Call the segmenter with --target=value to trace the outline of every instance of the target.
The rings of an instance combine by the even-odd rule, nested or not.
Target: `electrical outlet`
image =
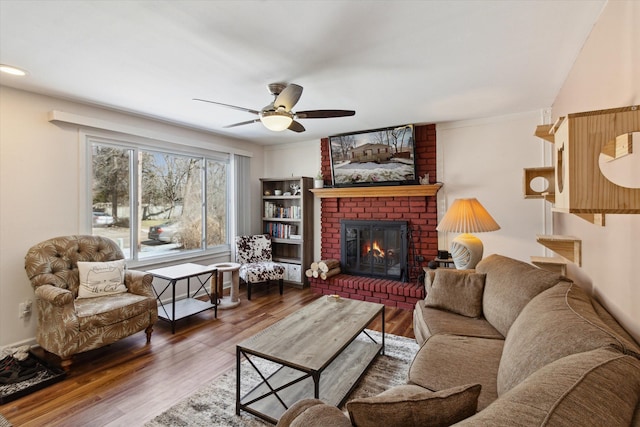
[[[30,316],[32,307],[32,301],[30,300],[26,300],[26,301],[19,304],[19,318],[24,318]]]

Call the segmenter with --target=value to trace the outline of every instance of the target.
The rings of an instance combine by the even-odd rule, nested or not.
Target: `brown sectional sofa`
[[[299,402],[288,410],[279,421],[278,426],[350,425],[363,426],[425,425],[500,426],[640,426],[640,347],[606,310],[578,286],[562,276],[504,256],[491,255],[480,262],[475,270],[463,271],[440,269],[428,272],[425,282],[428,297],[417,303],[414,312],[414,332],[421,347],[409,368],[408,385],[394,388],[380,395],[348,402],[349,419],[340,411],[312,398]]]

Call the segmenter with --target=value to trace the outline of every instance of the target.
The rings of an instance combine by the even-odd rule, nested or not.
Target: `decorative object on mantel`
[[[322,172],[318,172],[318,173],[314,179],[314,183],[313,187],[316,188],[323,188],[324,186],[324,180]]]
[[[306,277],[311,278],[319,278],[323,280],[326,280],[331,277],[341,273],[340,262],[336,259],[328,259],[311,263],[310,268],[305,271]]]
[[[449,209],[436,228],[437,231],[462,233],[452,240],[450,250],[452,258],[457,269],[473,269],[482,258],[483,250],[483,245],[481,240],[469,233],[488,232],[497,230],[501,228],[476,198],[469,198],[467,199],[456,199],[452,204]]]
[[[419,182],[422,185],[426,185],[430,184],[429,178],[429,174],[428,173],[423,176],[425,177],[420,177]]]

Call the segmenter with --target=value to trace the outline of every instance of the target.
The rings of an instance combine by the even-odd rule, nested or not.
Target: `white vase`
[[[324,186],[324,180],[322,179],[314,179],[314,188],[323,188]]]

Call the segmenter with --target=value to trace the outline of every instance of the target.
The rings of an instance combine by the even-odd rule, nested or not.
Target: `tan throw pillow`
[[[78,298],[89,298],[128,292],[124,282],[125,268],[125,260],[119,260],[107,262],[77,262],[80,280],[78,294]]]
[[[465,273],[462,271],[450,269],[437,269],[434,279],[427,291],[427,295],[425,299],[425,306],[435,308],[446,310],[469,317],[475,318],[482,316],[482,301],[485,279],[486,275],[479,273]]]
[[[477,408],[477,402],[481,389],[481,384],[469,384],[435,392],[416,385],[404,385],[394,387],[376,396],[351,400],[346,406],[353,424],[358,427],[376,427],[380,426],[391,427],[397,426],[402,427],[416,425],[428,427],[437,426],[448,426],[474,415]]]

